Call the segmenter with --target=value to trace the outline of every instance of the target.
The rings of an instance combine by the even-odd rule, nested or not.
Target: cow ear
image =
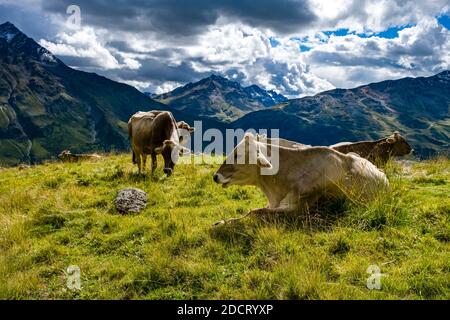
[[[264,168],[272,168],[272,166],[269,160],[260,152],[259,151],[257,158],[257,163],[259,167]]]
[[[154,149],[154,152],[157,154],[161,154],[163,150],[163,147],[158,147]]]
[[[246,142],[250,142],[249,141],[254,139],[255,137],[251,132],[247,132],[247,134],[246,132],[244,138]]]
[[[265,134],[258,134],[257,137],[257,141],[263,141],[267,139],[267,135]]]

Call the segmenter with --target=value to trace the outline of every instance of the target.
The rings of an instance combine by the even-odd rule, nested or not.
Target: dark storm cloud
[[[164,61],[152,58],[148,58],[148,59],[140,61],[142,64],[137,74],[134,70],[126,69],[120,69],[107,71],[115,75],[115,78],[119,78],[128,81],[128,80],[139,81],[153,81],[170,82],[187,83],[194,80],[200,79],[209,74],[195,71],[190,61],[183,62],[177,65],[169,65]]]
[[[318,19],[311,10],[306,0],[281,0],[277,1],[267,0],[256,1],[252,0],[191,0],[179,1],[175,0],[125,1],[115,0],[111,1],[101,0],[96,1],[86,0],[80,0],[75,3],[81,7],[82,18],[85,23],[114,30],[131,31],[151,31],[173,36],[190,36],[201,33],[209,26],[215,24],[218,18],[222,16],[232,21],[239,21],[255,27],[265,27],[281,33],[287,33],[297,31]],[[43,3],[43,10],[64,15],[68,5],[73,4],[71,0],[48,0]]]

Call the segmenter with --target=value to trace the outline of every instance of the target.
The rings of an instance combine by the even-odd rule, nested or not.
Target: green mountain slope
[[[62,149],[71,149],[75,151],[107,151],[115,149],[122,150],[127,149],[129,145],[126,127],[126,123],[131,115],[139,110],[166,109],[175,113],[184,120],[191,120],[178,111],[154,101],[131,86],[115,82],[96,74],[83,72],[72,69],[17,29],[13,24],[6,23],[0,26],[0,166],[14,165],[23,162],[36,162],[56,156]]]
[[[376,139],[390,134],[396,130],[400,131],[412,144],[418,154],[424,156],[435,153],[448,153],[450,140],[450,72],[446,71],[431,77],[408,78],[371,84],[348,90],[338,89],[321,93],[315,96],[291,100],[272,109],[249,113],[233,123],[233,127],[246,128],[269,128],[280,129],[280,136],[314,145],[328,145],[343,141],[355,141],[367,139]]]
[[[195,83],[191,83],[167,93],[154,97],[154,99],[190,114],[197,114],[201,116],[224,122],[229,122],[238,118],[251,111],[262,110],[271,107],[287,100],[288,99],[274,91],[267,91],[255,85],[243,87],[238,83],[217,75],[213,75]]]

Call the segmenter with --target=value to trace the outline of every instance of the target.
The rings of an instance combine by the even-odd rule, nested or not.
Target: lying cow
[[[64,162],[76,162],[84,160],[96,160],[101,159],[101,156],[97,154],[72,154],[70,150],[63,150],[58,156],[59,159]]]
[[[139,112],[131,117],[128,123],[128,131],[132,146],[133,156],[133,163],[137,164],[139,173],[146,167],[147,156],[150,155],[152,162],[151,169],[153,174],[157,166],[157,154],[161,154],[164,159],[164,173],[169,177],[173,172],[174,167],[182,150],[189,150],[179,145],[182,139],[176,122],[172,114],[167,111],[151,111],[149,112]]]
[[[377,164],[385,164],[392,156],[403,156],[411,153],[412,149],[405,139],[401,136],[399,132],[393,132],[395,133],[386,138],[375,141],[365,141],[352,143],[348,142],[339,143],[331,146],[330,147],[340,152],[345,153],[353,152],[370,161]]]
[[[302,149],[306,148],[311,147],[311,145],[307,145],[294,141],[292,141],[280,138],[268,138],[264,135],[257,135],[257,140],[267,144],[274,144],[282,147],[291,148],[295,148]]]
[[[389,189],[389,183],[384,173],[379,170],[369,161],[353,154],[344,154],[327,147],[288,148],[270,145],[257,141],[257,137],[247,133],[244,138],[231,154],[227,156],[226,160],[214,175],[214,181],[225,187],[232,185],[253,185],[261,189],[268,199],[269,203],[267,207],[250,211],[247,215],[254,214],[290,212],[311,207],[324,194],[338,198],[349,197],[356,201],[365,201],[373,199],[380,192]],[[272,165],[266,156],[270,150],[270,155],[279,155],[278,171],[270,175],[261,175],[262,169],[271,169]],[[245,152],[238,152],[244,148]]]

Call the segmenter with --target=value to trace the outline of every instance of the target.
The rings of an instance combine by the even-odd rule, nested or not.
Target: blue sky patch
[[[448,15],[442,15],[438,17],[437,16],[438,23],[445,27],[445,28],[450,30],[450,16]]]
[[[347,28],[341,28],[343,29],[339,29],[332,31],[324,31],[323,33],[328,36],[334,35],[335,36],[345,36],[349,34],[349,29]]]
[[[272,47],[277,47],[280,43],[279,41],[272,37],[270,37],[269,40]]]
[[[300,48],[301,52],[306,52],[311,50],[311,48],[302,44],[300,44]]]

